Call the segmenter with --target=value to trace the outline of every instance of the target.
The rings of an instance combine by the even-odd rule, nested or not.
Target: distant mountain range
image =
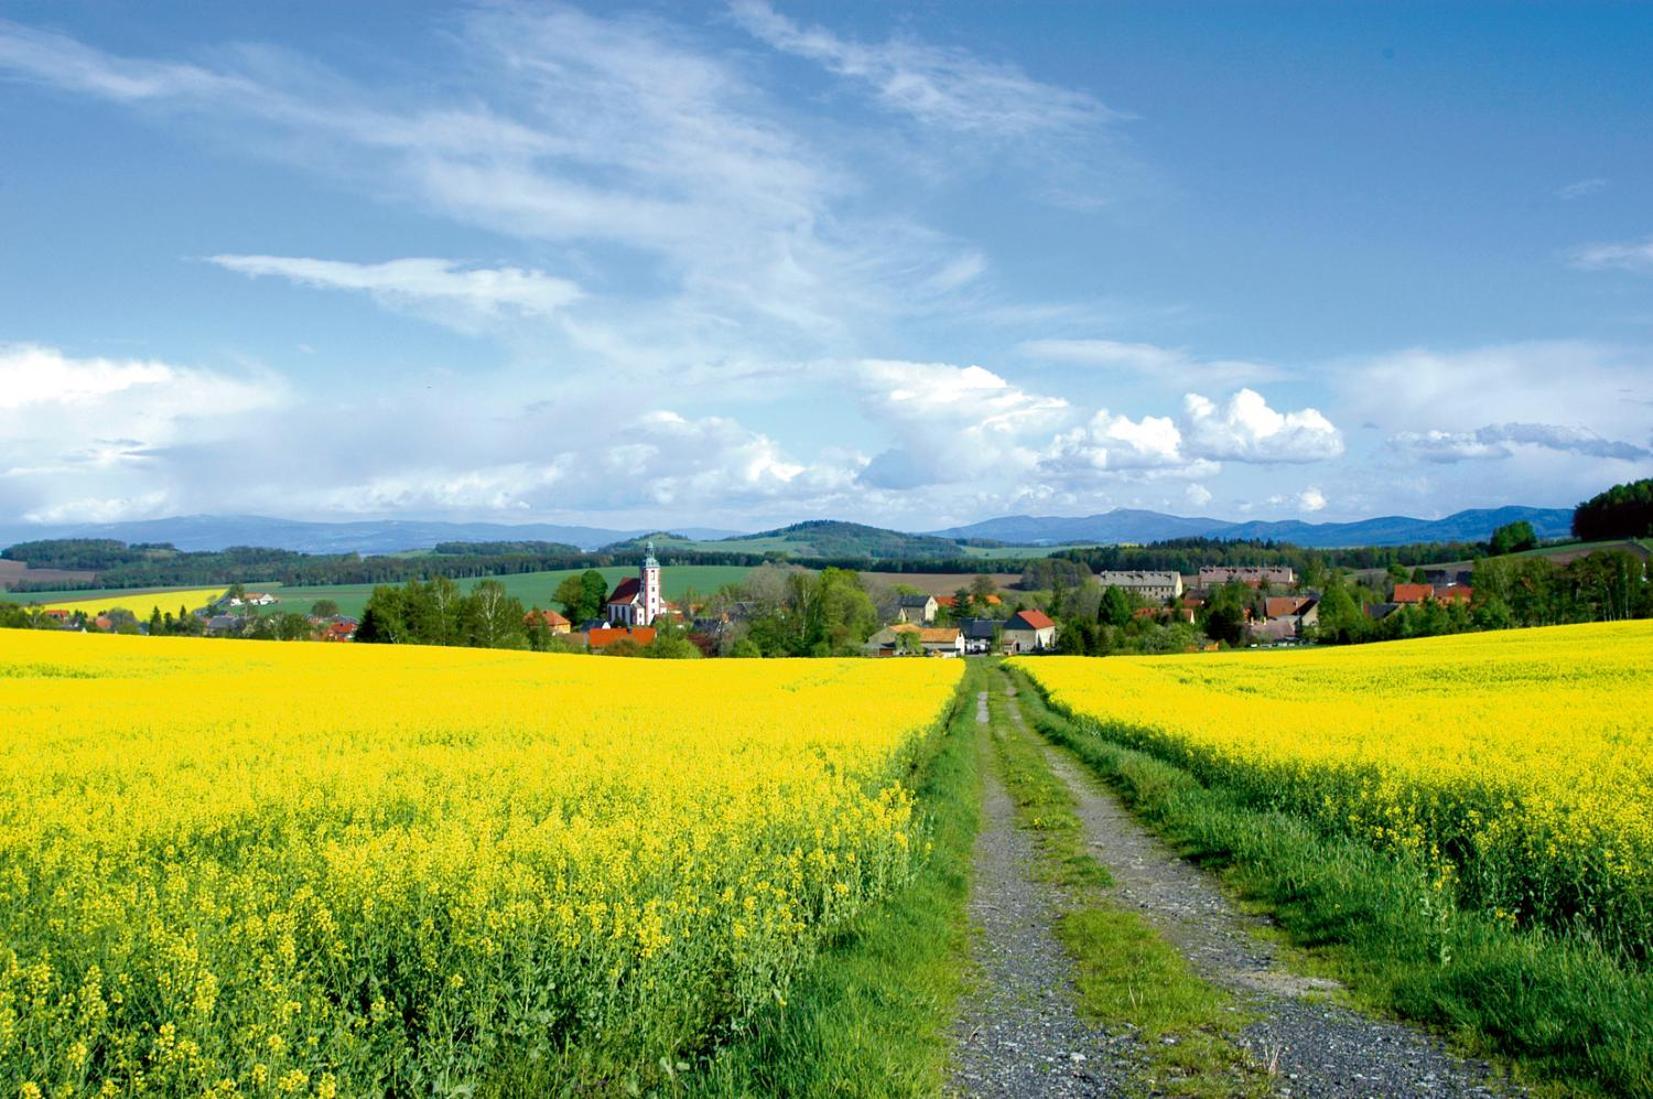
[[[955,552],[957,539],[988,540],[1019,546],[1078,544],[1144,543],[1186,537],[1275,540],[1312,548],[1485,540],[1500,525],[1525,518],[1542,539],[1568,535],[1573,510],[1510,506],[1462,511],[1435,521],[1397,516],[1338,523],[1309,523],[1295,520],[1237,522],[1122,508],[1086,517],[1007,516],[929,533],[906,533],[834,520],[815,520],[754,534],[691,527],[655,537],[663,547],[705,552],[783,552],[793,557],[908,559],[943,557]],[[270,547],[313,553],[393,553],[424,549],[449,541],[537,540],[570,544],[586,550],[629,545],[649,532],[542,523],[507,524],[398,520],[315,522],[252,516],[199,515],[119,523],[0,527],[0,547],[21,541],[54,538],[109,538],[127,542],[168,542],[184,550],[216,550],[235,545]]]
[[[1531,523],[1540,539],[1569,535],[1573,509],[1510,507],[1464,510],[1435,521],[1394,515],[1350,522],[1310,523],[1296,520],[1239,522],[1169,515],[1151,511],[1120,509],[1085,517],[1004,517],[934,532],[937,536],[964,539],[988,539],[1016,544],[1043,545],[1078,543],[1141,543],[1187,537],[1275,540],[1310,548],[1399,545],[1429,542],[1486,540],[1498,526],[1524,519]]]
[[[592,550],[644,534],[642,530],[616,530],[582,526],[538,523],[513,524],[396,520],[374,520],[343,522],[314,522],[241,515],[197,515],[129,522],[0,528],[0,545],[52,538],[109,538],[129,543],[164,542],[186,551],[217,550],[236,545],[286,549],[310,553],[392,553],[429,548],[442,541],[537,540],[571,544],[583,550]],[[692,539],[709,540],[727,537],[738,532],[708,528],[690,528],[677,532]]]

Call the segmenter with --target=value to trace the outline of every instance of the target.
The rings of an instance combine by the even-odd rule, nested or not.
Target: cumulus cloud
[[[1184,401],[1184,422],[1189,452],[1198,457],[1265,463],[1305,463],[1339,457],[1345,449],[1341,432],[1318,410],[1311,408],[1282,413],[1271,408],[1261,394],[1248,388],[1239,390],[1222,406],[1199,394],[1189,393]]]
[[[508,315],[552,316],[582,296],[576,283],[535,270],[512,267],[464,267],[452,261],[432,258],[405,258],[371,264],[309,258],[227,254],[209,257],[209,263],[252,277],[273,276],[311,287],[364,292],[389,308],[421,314],[466,330]]]
[[[1197,508],[1209,504],[1213,498],[1213,494],[1205,485],[1197,483],[1190,483],[1184,490],[1185,499],[1191,505]]]
[[[1653,235],[1640,241],[1592,243],[1575,248],[1569,255],[1569,261],[1573,267],[1584,270],[1609,270],[1644,271],[1653,270]]]
[[[166,494],[150,482],[158,453],[187,439],[210,440],[233,438],[246,429],[246,418],[280,408],[290,399],[286,386],[274,375],[225,373],[150,360],[71,357],[55,348],[29,344],[0,345],[0,510],[8,507],[34,521],[60,521],[69,517],[141,517],[166,504]]]
[[[1185,454],[1182,431],[1170,417],[1143,416],[1139,421],[1101,409],[1083,426],[1057,435],[1040,460],[1040,472],[1068,481],[1080,480],[1106,473],[1134,473],[1150,479],[1165,476],[1201,478],[1211,476],[1221,469],[1216,463]]]
[[[902,441],[877,455],[860,475],[864,483],[878,488],[899,489],[969,480],[994,471],[1003,476],[1028,467],[1036,460],[1038,443],[1070,414],[1067,400],[1028,392],[982,366],[867,359],[856,366],[862,407],[869,417],[894,429]]]

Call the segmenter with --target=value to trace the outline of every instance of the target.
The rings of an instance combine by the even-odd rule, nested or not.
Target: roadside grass
[[[1055,932],[1075,962],[1075,980],[1080,1016],[1092,1025],[1130,1029],[1140,1040],[1142,1063],[1136,1083],[1146,1094],[1204,1099],[1269,1094],[1268,1074],[1234,1041],[1246,1018],[1230,994],[1197,976],[1182,955],[1138,914],[1111,903],[1102,891],[1114,883],[1110,872],[1088,852],[1073,792],[1049,767],[1035,734],[1015,726],[1007,712],[1021,701],[995,690],[990,696],[991,735],[998,764],[1021,820],[1038,837],[1042,875],[1064,887],[1069,903],[1058,919]],[[1005,681],[995,674],[996,687]]]
[[[950,717],[922,755],[914,779],[916,796],[930,823],[930,852],[922,869],[907,888],[849,924],[834,937],[786,998],[754,1019],[747,1036],[724,1047],[705,1067],[678,1078],[678,1092],[692,1096],[930,1096],[941,1092],[952,1047],[950,1032],[959,998],[971,980],[967,902],[980,806],[975,695],[986,686],[985,669],[971,661]]]
[[[1446,903],[1423,868],[1386,856],[1345,837],[1326,836],[1297,816],[1245,806],[1228,790],[1203,786],[1192,774],[1154,756],[1113,743],[1099,724],[1057,710],[1024,672],[1012,671],[1028,719],[1117,790],[1127,805],[1188,857],[1217,869],[1241,896],[1269,913],[1290,941],[1308,952],[1318,968],[1342,981],[1361,1005],[1436,1027],[1475,1055],[1493,1057],[1540,1094],[1642,1096],[1653,1094],[1653,974],[1617,958],[1580,935],[1516,929]]]

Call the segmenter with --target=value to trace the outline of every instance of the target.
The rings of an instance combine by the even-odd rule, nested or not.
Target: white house
[[[1001,645],[1004,651],[1010,653],[1041,652],[1054,648],[1057,632],[1056,624],[1040,610],[1025,610],[1019,612],[1006,621],[1001,632]]]
[[[896,618],[899,622],[929,625],[934,622],[939,606],[934,596],[925,594],[904,594],[899,596],[896,611]]]

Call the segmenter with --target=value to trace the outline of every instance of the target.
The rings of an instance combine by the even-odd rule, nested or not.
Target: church
[[[651,540],[637,577],[628,577],[620,582],[606,601],[604,610],[606,619],[612,626],[645,627],[652,625],[662,609],[659,564],[654,555],[654,547]]]

